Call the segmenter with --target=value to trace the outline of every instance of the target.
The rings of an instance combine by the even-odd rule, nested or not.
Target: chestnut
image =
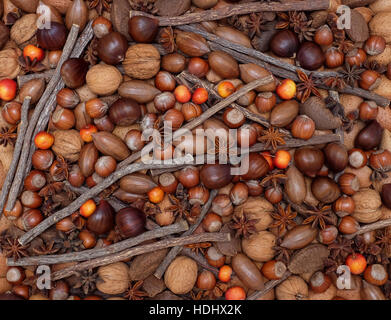
[[[127,133],[124,140],[128,148],[132,151],[138,151],[142,149],[144,147],[145,143],[141,131],[134,129],[132,129],[127,132]]]
[[[64,82],[69,88],[74,89],[78,88],[84,85],[86,80],[86,75],[88,71],[89,65],[84,59],[80,58],[70,58],[64,62],[61,68],[61,76]]]
[[[371,91],[377,89],[381,82],[381,78],[380,75],[377,71],[373,70],[365,70],[365,71],[361,73],[359,83],[359,85],[362,89]]]
[[[38,28],[36,35],[38,44],[41,48],[49,50],[61,50],[66,43],[67,37],[68,32],[64,24],[52,21],[50,24],[50,28]]]
[[[74,127],[76,121],[75,118],[73,111],[59,106],[57,106],[57,107],[53,113],[51,119],[52,122],[57,129],[64,130],[68,130]]]
[[[80,101],[80,98],[76,91],[72,90],[68,88],[64,88],[58,92],[56,98],[57,102],[61,107],[69,109],[72,109],[78,105]]]
[[[238,129],[237,134],[237,141],[238,145],[245,148],[245,147],[249,147],[253,145],[257,142],[257,131],[255,127],[250,124],[244,124]]]
[[[183,114],[185,120],[188,121],[192,120],[202,114],[202,109],[200,105],[195,104],[191,102],[189,102],[182,105],[181,111]]]
[[[246,119],[242,111],[239,110],[232,107],[227,107],[224,112],[223,115],[223,120],[226,125],[230,128],[234,128],[232,129],[238,128],[244,123]]]
[[[273,53],[280,57],[291,57],[297,52],[299,45],[299,41],[297,36],[292,30],[286,29],[288,30],[282,30],[275,33],[270,42],[269,46]]]
[[[172,91],[174,90],[176,86],[176,82],[175,79],[172,74],[166,71],[159,71],[157,75],[155,77],[155,87],[161,91]]]
[[[170,92],[163,92],[163,93],[156,95],[153,101],[156,109],[161,112],[164,112],[170,109],[174,108],[176,101],[174,94]]]
[[[385,284],[387,282],[388,278],[388,274],[386,270],[382,264],[372,264],[367,267],[364,273],[364,279],[368,282],[372,284],[377,286],[381,286]]]
[[[237,206],[242,204],[246,201],[247,201],[249,194],[249,189],[247,185],[246,184],[242,182],[237,182],[231,190],[230,193],[230,198],[233,204]]]
[[[250,154],[243,157],[241,161],[242,163],[246,164],[248,160],[248,169],[246,173],[241,175],[241,178],[245,180],[251,180],[258,179],[266,175],[266,174],[269,170],[269,165],[267,161],[261,154],[255,153],[250,153]]]
[[[189,61],[187,69],[188,69],[188,72],[194,75],[199,78],[203,78],[208,72],[209,70],[209,65],[207,61],[198,57],[192,57]]]
[[[120,98],[111,105],[108,112],[110,120],[115,124],[121,126],[128,126],[133,124],[138,121],[141,116],[141,110],[140,106],[137,102],[130,98]]]
[[[329,26],[328,25],[324,25],[320,27],[319,27],[314,36],[314,40],[318,45],[323,46],[328,46],[332,44],[334,39],[333,34]]]
[[[117,214],[115,218],[116,224],[119,230],[121,235],[126,238],[133,237],[139,235],[145,231],[145,227],[146,219],[145,214],[141,211],[133,207],[128,207],[120,210]]]
[[[249,196],[253,196],[252,197],[261,195],[263,192],[263,188],[259,180],[247,180],[245,182],[248,188],[248,192]]]
[[[21,117],[21,104],[18,102],[13,101],[5,104],[1,111],[1,114],[3,118],[7,123],[11,125],[15,125],[20,121]]]
[[[325,229],[320,230],[319,235],[318,233],[319,240],[322,244],[326,244],[326,245],[330,244],[334,242],[338,235],[338,229],[333,225],[329,225],[324,228]]]
[[[348,195],[352,195],[358,191],[360,187],[360,183],[358,178],[355,174],[351,173],[343,173],[339,178],[338,182],[340,188],[342,192]]]
[[[295,163],[297,168],[303,173],[311,177],[315,177],[317,173],[322,167],[324,163],[324,156],[322,151],[316,148],[312,147],[303,147],[296,150],[294,156]]]
[[[41,171],[37,170],[32,170],[27,176],[24,181],[24,185],[27,190],[34,191],[38,191],[43,188],[46,184],[46,178],[45,174]]]
[[[72,231],[76,228],[75,224],[73,222],[71,217],[67,217],[57,222],[55,226],[57,230],[67,233],[71,232]]]
[[[232,214],[233,210],[233,206],[231,201],[228,195],[222,194],[218,194],[213,200],[211,210],[216,213],[222,216],[228,216]]]
[[[104,116],[107,113],[108,109],[108,104],[100,99],[98,98],[94,98],[92,99],[87,101],[85,105],[85,108],[87,113],[89,117],[93,119],[96,118],[100,118]]]
[[[355,66],[360,66],[366,61],[367,55],[365,51],[363,49],[359,48],[356,48],[352,50],[345,56],[345,60],[350,66],[357,65]]]
[[[226,164],[220,164],[207,164],[203,166],[200,172],[200,179],[203,184],[209,189],[218,189],[223,187],[230,183],[233,178],[231,174],[231,169],[230,165]]]
[[[380,149],[372,153],[369,159],[370,166],[374,169],[377,170],[385,172],[389,171],[391,168],[391,151],[387,150]]]
[[[327,275],[320,271],[316,271],[311,277],[310,280],[310,286],[312,291],[316,293],[320,293],[324,292],[329,288],[332,283],[332,282],[331,278]]]
[[[300,115],[293,121],[291,129],[292,135],[293,137],[301,139],[306,140],[310,139],[313,135],[315,131],[315,123],[312,119],[305,115]]]
[[[356,219],[349,215],[345,216],[344,216],[339,223],[338,228],[341,233],[346,234],[352,234],[358,231],[358,230],[360,226]]]
[[[30,209],[26,211],[25,211],[21,217],[20,218],[21,224],[24,230],[28,231],[35,227],[40,223],[43,221],[43,215],[40,210],[36,209]]]
[[[95,211],[92,215],[88,217],[87,222],[87,229],[99,235],[104,234],[113,229],[114,225],[114,218],[115,212],[111,205],[105,200],[101,200]]]
[[[330,68],[335,68],[340,66],[343,65],[344,59],[344,53],[339,50],[333,47],[332,47],[328,49],[325,54],[325,62],[327,67]]]
[[[162,58],[161,65],[162,69],[169,72],[174,73],[178,73],[184,70],[185,68],[186,62],[186,58],[182,55],[178,53],[173,53],[165,55]]]
[[[109,156],[102,156],[96,161],[95,166],[95,171],[99,176],[103,177],[107,177],[113,172],[114,172],[117,166],[117,162],[116,161],[113,157]]]
[[[9,220],[15,220],[20,217],[23,211],[23,207],[20,201],[18,200],[16,200],[14,208],[10,211],[4,209],[4,214],[7,218]]]
[[[327,203],[331,203],[338,199],[340,195],[340,190],[338,186],[331,178],[327,177],[317,177],[312,181],[311,186],[311,190],[316,199],[317,199],[322,202]]]
[[[350,197],[346,195],[343,195],[343,196],[339,198],[334,202],[333,207],[334,212],[340,217],[342,217],[348,215],[353,214],[355,209],[355,204],[354,200]]]
[[[104,116],[100,118],[96,118],[92,121],[94,121],[94,124],[99,131],[113,132],[114,128],[115,130],[115,125],[110,119],[108,115],[104,115]]]
[[[354,168],[358,169],[363,167],[366,166],[368,160],[367,157],[366,153],[362,150],[357,148],[352,148],[354,149],[349,150],[348,154],[349,156],[349,165]]]
[[[120,63],[124,60],[126,52],[128,48],[128,42],[126,38],[121,33],[117,32],[112,32],[100,38],[97,48],[98,55],[101,60],[107,64],[111,65],[115,65]]]
[[[158,20],[153,18],[141,16],[130,17],[128,24],[128,31],[130,35],[136,42],[143,43],[151,43],[155,38],[158,32]]]
[[[79,238],[82,242],[82,246],[83,245],[85,249],[89,249],[95,247],[97,240],[94,234],[92,233],[88,230],[84,229],[79,234]]]
[[[345,146],[341,143],[329,143],[324,150],[324,152],[326,159],[327,164],[332,171],[336,172],[340,172],[345,169],[348,163],[348,153]]]
[[[221,229],[222,225],[222,218],[218,215],[214,213],[208,213],[205,217],[202,222],[203,229],[208,232],[217,232]]]
[[[112,31],[112,25],[111,21],[102,16],[98,16],[94,21],[92,25],[93,31],[94,31],[94,35],[98,38],[102,38],[103,37]]]
[[[370,55],[379,55],[379,54],[383,53],[386,47],[386,42],[384,38],[384,37],[376,35],[371,35],[366,41],[364,45],[364,49],[367,54]]]
[[[35,192],[27,190],[24,190],[22,194],[20,199],[23,205],[24,206],[28,208],[32,208],[34,209],[40,207],[43,201],[39,194]]]
[[[383,129],[380,125],[376,120],[372,120],[367,126],[362,129],[356,137],[355,142],[355,147],[358,148],[366,150],[370,150],[376,148],[380,143],[382,138],[383,130]]]
[[[216,281],[216,279],[214,275],[211,271],[207,270],[203,270],[198,276],[197,281],[196,283],[198,288],[201,290],[211,290],[215,287]]]
[[[176,130],[179,129],[184,121],[184,117],[182,112],[176,109],[170,109],[166,111],[166,112],[163,116],[164,126],[167,126],[172,128],[172,130]]]
[[[198,185],[200,180],[200,173],[197,167],[191,166],[189,166],[182,169],[178,172],[177,177],[180,183],[186,188],[190,188],[194,187]]]
[[[259,112],[264,113],[271,111],[272,109],[276,104],[276,96],[274,93],[270,92],[261,92],[260,94],[259,92],[255,100],[255,104]]]
[[[297,53],[297,58],[299,62],[301,67],[308,70],[315,70],[321,67],[323,64],[325,60],[325,56],[323,52],[319,46],[313,42],[304,42],[300,47]]]
[[[277,185],[276,187],[272,186],[268,188],[265,192],[265,197],[270,203],[275,204],[279,203],[282,200],[283,196],[283,192],[280,186]]]
[[[188,189],[188,196],[189,194],[188,200],[190,205],[205,205],[209,198],[209,191],[204,186],[200,185],[196,186]]]
[[[178,185],[178,181],[176,177],[175,177],[173,173],[168,172],[160,175],[158,180],[160,188],[166,193],[174,193],[176,190]]]
[[[71,185],[75,187],[80,187],[84,184],[85,178],[81,171],[80,167],[76,164],[73,164],[71,168],[68,175],[68,180]]]
[[[205,257],[210,265],[214,267],[219,268],[223,266],[225,262],[225,256],[220,253],[214,246],[208,248],[206,253],[205,256]]]
[[[361,120],[365,121],[372,120],[376,119],[378,112],[378,107],[374,101],[365,101],[361,103],[359,107],[359,116]]]

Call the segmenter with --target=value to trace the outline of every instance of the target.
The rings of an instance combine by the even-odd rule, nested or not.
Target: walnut
[[[126,291],[128,287],[129,283],[128,268],[126,264],[122,262],[118,262],[105,266],[103,266],[98,269],[98,273],[99,279],[96,285],[98,290],[106,294],[120,294]]]
[[[16,78],[19,73],[20,73],[21,69],[20,65],[18,61],[18,57],[21,53],[19,49],[9,48],[1,51],[0,52],[0,79],[4,78],[8,78],[12,79]]]
[[[369,189],[362,189],[355,193],[352,197],[355,203],[355,211],[352,216],[358,221],[362,223],[371,223],[379,220],[382,216],[382,212],[380,209],[382,202],[379,194],[377,191],[367,188]]]
[[[86,76],[86,82],[89,88],[94,94],[103,96],[112,94],[116,92],[122,82],[123,78],[121,74],[116,67],[108,65],[100,64],[92,67],[88,72]]]
[[[38,16],[35,14],[28,14],[23,16],[15,22],[16,23],[12,26],[10,35],[12,40],[13,40],[19,45],[26,42],[32,38],[35,34],[37,30],[37,25],[36,21]]]
[[[62,156],[67,160],[74,162],[78,160],[81,149],[84,143],[80,136],[79,132],[75,130],[57,130],[53,132],[55,140],[52,149],[55,153]]]
[[[160,54],[156,48],[152,45],[148,44],[137,44],[130,47],[129,48],[126,53],[126,57],[123,63],[124,71],[125,69],[126,74],[133,78],[138,79],[149,79],[153,77],[157,74],[160,69]]]
[[[183,256],[178,257],[170,264],[165,273],[164,280],[167,287],[175,294],[184,294],[190,292],[194,286],[197,279],[197,274],[198,270],[196,262],[190,258]]]
[[[252,235],[247,239],[242,239],[242,248],[244,253],[251,259],[258,262],[265,262],[273,258],[275,254],[275,250],[273,248],[275,245],[276,240],[276,236],[270,232],[266,231],[261,231]]]

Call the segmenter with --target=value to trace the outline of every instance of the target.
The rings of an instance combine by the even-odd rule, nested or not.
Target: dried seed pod
[[[305,247],[315,239],[317,235],[318,231],[317,229],[311,227],[311,225],[299,225],[288,231],[280,245],[280,246],[284,247],[288,249],[300,249]]]
[[[192,57],[199,57],[204,55],[210,52],[209,46],[204,38],[196,33],[179,31],[176,36],[176,43],[179,50],[183,52],[183,53]]]
[[[313,244],[315,245],[310,245],[296,252],[291,259],[288,265],[288,269],[293,273],[296,274],[311,273],[318,270],[323,268],[324,264],[324,260],[328,257],[330,252],[326,246],[319,244]]]
[[[255,290],[262,290],[264,287],[264,283],[263,278],[259,270],[255,264],[245,255],[241,253],[239,253],[232,258],[232,267],[234,271],[242,282],[249,288]]]
[[[95,143],[89,143],[85,145],[84,145],[80,153],[78,164],[82,173],[85,177],[89,177],[90,176],[94,173],[95,169],[95,164],[98,158],[98,151],[94,144]]]

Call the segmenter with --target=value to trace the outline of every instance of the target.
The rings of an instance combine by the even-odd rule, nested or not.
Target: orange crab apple
[[[96,126],[91,124],[89,124],[80,130],[80,135],[83,141],[86,142],[92,142],[93,138],[92,139],[92,134],[98,132],[98,130]]]
[[[245,300],[246,296],[245,290],[242,287],[238,286],[233,286],[226,291],[225,296],[226,300]]]
[[[285,150],[278,150],[275,154],[275,156],[273,162],[276,167],[280,169],[284,169],[287,168],[291,160],[291,156],[289,152]]]
[[[192,101],[197,104],[199,105],[205,103],[208,99],[208,91],[204,88],[197,88],[194,92],[192,96]]]
[[[148,197],[150,202],[155,203],[159,203],[163,200],[164,196],[164,192],[160,187],[156,187],[154,188],[148,192]]]
[[[229,96],[236,91],[236,89],[234,85],[229,81],[221,81],[217,86],[217,91],[219,95],[223,98],[225,98]]]
[[[31,62],[35,60],[39,62],[43,60],[45,56],[45,52],[42,49],[30,44],[31,45],[27,45],[23,50],[23,57],[25,58],[29,58]]]
[[[94,201],[92,199],[88,199],[80,208],[79,211],[81,216],[85,217],[83,218],[87,218],[89,217],[94,213],[96,209],[96,205]]]
[[[42,150],[48,149],[53,145],[54,141],[54,136],[47,132],[43,131],[41,132],[40,132],[35,136],[34,141],[35,144],[38,149],[44,149]]]
[[[189,89],[184,85],[179,85],[174,91],[174,95],[176,100],[181,103],[185,103],[190,101],[191,97],[191,93]]]
[[[285,100],[289,100],[294,98],[296,94],[296,85],[294,81],[290,79],[284,79],[277,87],[276,91],[278,95],[280,98]]]
[[[227,282],[230,281],[231,277],[231,276],[233,272],[232,268],[228,265],[223,265],[219,270],[218,276],[219,280],[223,282]]]
[[[356,253],[352,253],[354,254],[349,255],[346,260],[346,264],[349,268],[351,273],[357,275],[362,273],[366,269],[367,263],[366,259],[362,254]]]
[[[0,99],[5,101],[9,101],[13,100],[16,96],[17,88],[17,84],[14,80],[6,78],[1,80],[0,81]]]

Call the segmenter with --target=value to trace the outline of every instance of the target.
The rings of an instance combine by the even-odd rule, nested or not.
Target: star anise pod
[[[331,89],[337,89],[341,90],[345,88],[346,86],[345,80],[343,78],[336,76],[338,77],[330,77],[323,79],[323,84],[327,86]]]
[[[28,257],[27,249],[30,245],[21,245],[18,240],[17,238],[5,237],[2,242],[1,245],[1,249],[6,258],[12,258],[15,260],[17,260],[23,257]]]
[[[173,204],[167,208],[166,209],[167,211],[171,211],[173,212],[175,216],[179,216],[181,218],[187,218],[189,215],[189,206],[187,202],[188,201],[184,201],[177,198],[174,195],[170,194],[168,195],[170,202]]]
[[[78,229],[73,231],[67,234],[63,232],[59,231],[58,233],[58,237],[54,239],[56,246],[60,248],[59,253],[61,253],[78,252],[85,248],[84,247],[82,243],[82,240],[79,239],[79,233]]]
[[[246,32],[249,30],[247,29],[248,23],[248,15],[235,15],[228,18],[227,19],[228,24],[232,25],[235,28],[241,31]]]
[[[313,73],[310,73],[309,77],[306,73],[305,73],[300,70],[297,70],[297,74],[301,82],[297,85],[298,97],[300,97],[300,101],[303,103],[309,98],[311,94],[313,94],[321,98],[320,92],[317,90],[316,86],[316,82],[313,78]]]
[[[359,111],[357,108],[356,110],[349,112],[346,116],[342,118],[343,124],[343,130],[347,132],[348,133],[352,130],[359,117]]]
[[[336,222],[331,215],[332,211],[330,205],[326,205],[318,208],[316,207],[312,207],[312,209],[310,213],[310,216],[303,221],[303,224],[311,224],[313,228],[314,228],[319,225],[322,230],[326,228],[326,224],[330,224],[335,225]]]
[[[47,217],[53,214],[54,210],[55,210],[62,204],[54,202],[50,197],[45,199],[41,207],[41,212],[45,215],[43,216]]]
[[[361,79],[361,73],[366,70],[355,65],[351,66],[346,62],[345,65],[345,69],[341,69],[340,72],[344,81],[352,87],[355,87],[357,82],[357,81]]]
[[[391,232],[387,229],[389,228],[386,228],[382,230],[377,233],[375,244],[379,245],[384,251],[387,255],[390,254],[391,254]]]
[[[278,234],[283,236],[284,232],[289,228],[287,227],[293,227],[297,225],[295,221],[293,220],[296,218],[297,214],[296,212],[292,212],[291,210],[291,206],[289,205],[285,208],[283,208],[279,203],[277,207],[278,212],[276,214],[275,212],[271,213],[271,217],[275,220],[270,227],[271,228],[278,228]]]
[[[363,65],[366,69],[375,71],[381,74],[385,73],[387,71],[387,67],[385,65],[381,64],[374,60],[370,61],[366,60]]]
[[[278,171],[274,171],[269,174],[261,181],[261,185],[264,186],[271,185],[275,187],[280,183],[283,183],[287,178],[287,177],[283,172],[282,170],[276,170]]]
[[[61,249],[57,247],[54,247],[55,243],[56,242],[52,241],[47,243],[46,242],[37,248],[34,248],[32,249],[35,254],[40,255],[48,255],[56,253]]]
[[[201,254],[205,255],[205,250],[210,247],[211,247],[211,243],[207,242],[203,242],[205,243],[198,243],[185,245],[185,247],[189,248],[190,249],[197,254]]]
[[[159,34],[158,40],[159,42],[163,47],[167,53],[171,53],[175,51],[176,50],[176,46],[175,39],[172,27],[169,26],[162,29],[161,30]]]
[[[247,238],[252,234],[256,232],[255,225],[259,220],[260,219],[248,219],[246,215],[244,213],[239,217],[235,215],[231,224],[230,223],[230,228],[236,231],[235,236],[235,237],[239,238],[238,237],[242,236],[245,238]]]
[[[353,253],[353,251],[352,244],[353,244],[352,240],[347,239],[344,237],[340,236],[331,244],[327,246],[330,250],[330,257],[340,263],[344,262],[348,255],[352,253]]]
[[[262,12],[260,13],[252,13],[249,15],[247,17],[246,29],[248,33],[250,38],[251,38],[255,35],[260,36],[260,35],[263,30],[263,25],[265,22]]]
[[[289,263],[293,250],[290,250],[280,245],[282,242],[282,238],[278,238],[276,241],[276,245],[272,248],[275,252],[275,259],[284,263],[287,264]]]
[[[136,282],[132,285],[131,283],[129,286],[129,287],[125,293],[124,298],[131,300],[143,300],[147,295],[148,294],[143,291],[139,290],[143,284],[143,281],[141,280]]]
[[[88,47],[84,56],[84,58],[88,63],[95,66],[99,59],[98,55],[98,51],[99,39],[95,37],[94,37],[90,43]]]
[[[53,162],[51,172],[52,177],[51,178],[55,181],[59,181],[68,180],[69,170],[69,165],[65,158],[60,155],[57,155],[57,159]]]
[[[286,143],[284,137],[286,136],[285,134],[281,132],[276,128],[271,127],[266,130],[261,131],[261,135],[257,140],[261,142],[265,143],[265,147],[266,149],[270,147],[272,147],[273,151],[275,151],[276,150],[278,145],[285,145]]]
[[[89,0],[89,2],[88,4],[90,9],[96,9],[97,13],[100,15],[102,15],[103,11],[111,12],[110,11],[111,7],[110,5],[112,1],[113,0]]]
[[[291,28],[298,36],[301,43],[304,39],[305,40],[311,41],[314,35],[315,29],[311,27],[312,23],[312,20],[309,20],[304,12],[292,11],[294,12],[288,12],[288,14],[284,13],[278,13],[278,16],[283,20],[276,24],[276,29],[284,29]]]
[[[17,130],[17,126],[13,126],[15,127],[6,128],[8,127],[2,127],[0,130],[0,145],[2,145],[5,147],[7,147],[7,145],[15,145],[16,139],[17,139],[17,135],[16,130]]]
[[[63,191],[64,183],[62,182],[48,181],[50,182],[46,184],[46,186],[41,189],[39,193],[40,196],[43,197],[47,198],[52,196]]]
[[[21,55],[20,57],[19,55],[18,61],[23,70],[27,73],[29,72],[33,72],[35,73],[43,71],[47,69],[45,65],[44,65],[35,58],[32,61],[29,57]]]
[[[115,243],[116,243],[123,240],[123,238],[119,230],[117,225],[114,229],[110,231],[108,237],[107,235],[107,240],[112,242]]]
[[[79,277],[76,283],[73,287],[73,288],[77,289],[82,288],[84,294],[87,295],[91,292],[95,290],[96,286],[96,283],[98,279],[98,274],[94,273],[92,269],[87,269],[89,270],[84,270],[80,272],[75,272],[75,276]]]
[[[339,40],[337,39],[335,42],[335,46],[336,44],[337,49],[345,54],[348,54],[354,50],[355,50],[355,44],[351,41],[347,39],[344,38]]]

